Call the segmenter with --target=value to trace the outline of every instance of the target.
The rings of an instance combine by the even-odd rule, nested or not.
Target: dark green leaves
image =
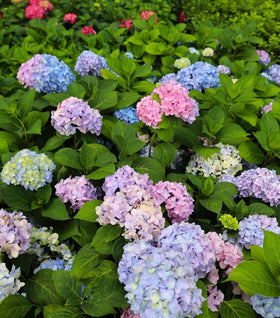
[[[32,307],[34,305],[28,301],[26,297],[19,295],[10,295],[4,299],[3,300],[0,305],[0,316],[3,318],[15,318],[22,317],[22,318],[26,317],[26,316]]]

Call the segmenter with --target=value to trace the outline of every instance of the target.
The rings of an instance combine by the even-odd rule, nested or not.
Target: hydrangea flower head
[[[134,124],[139,122],[139,118],[137,116],[136,112],[136,108],[134,108],[131,104],[131,106],[114,111],[113,116],[130,125],[133,124]]]
[[[130,52],[126,52],[125,54],[124,52],[124,56],[125,56],[131,59],[134,59],[134,55]]]
[[[120,318],[141,318],[140,315],[141,314],[136,314],[132,311],[130,307],[125,307],[127,308],[124,308],[123,312]]]
[[[32,18],[39,19],[43,19],[45,15],[46,11],[42,6],[38,5],[30,5],[25,8],[25,17],[29,20],[34,19]]]
[[[96,191],[95,187],[91,184],[89,180],[82,176],[73,177],[75,178],[70,177],[66,179],[61,179],[60,182],[55,185],[56,194],[64,203],[69,202],[71,203],[71,208],[75,211],[80,209],[84,203],[93,200],[97,199]]]
[[[81,33],[84,34],[88,36],[90,34],[96,35],[96,31],[90,26],[86,26],[82,28]]]
[[[220,151],[210,156],[206,159],[198,154],[194,154],[191,158],[186,169],[187,173],[197,174],[201,174],[205,177],[214,176],[212,177],[219,178],[225,175],[235,175],[238,171],[242,170],[241,157],[238,155],[238,151],[235,146],[229,145],[224,145],[220,143],[214,146],[222,149]]]
[[[269,217],[265,215],[261,215],[255,214],[256,215],[251,215],[238,223],[240,225],[238,242],[245,248],[250,249],[250,245],[257,245],[261,247],[263,246],[264,234],[263,230],[270,231],[280,235],[280,228],[276,218]]]
[[[224,299],[224,295],[221,290],[218,290],[216,285],[214,288],[213,286],[207,287],[208,294],[208,305],[210,310],[214,312],[218,312],[220,304],[222,303]]]
[[[190,263],[194,270],[196,278],[204,278],[209,271],[214,268],[216,259],[212,248],[212,244],[203,231],[200,226],[193,223],[182,222],[180,223],[175,223],[169,226],[161,231],[157,238],[158,246],[167,249],[183,253]]]
[[[181,59],[176,59],[174,63],[174,67],[179,68],[177,69],[182,69],[186,67],[191,65],[191,61],[188,58],[184,57],[179,58]]]
[[[256,50],[256,52],[259,56],[262,64],[267,65],[271,60],[268,53],[266,51],[262,50]]]
[[[212,57],[214,54],[214,50],[212,49],[213,48],[207,47],[202,51],[202,55],[205,57]]]
[[[231,73],[231,72],[230,68],[224,65],[219,65],[218,64],[217,69],[220,73],[227,75],[230,75]]]
[[[270,204],[270,206],[277,206],[280,202],[280,176],[276,174],[276,170],[270,170],[266,168],[257,168],[255,169],[251,169],[242,172],[240,176],[236,177],[235,181],[238,188],[240,198],[241,197],[255,197],[261,199],[265,202]]]
[[[139,313],[142,318],[146,318],[155,317],[159,318],[164,317],[176,317],[181,318],[186,317],[194,317],[201,313],[201,307],[204,300],[201,294],[201,290],[196,287],[196,279],[193,269],[188,263],[184,254],[178,251],[174,251],[170,249],[150,246],[150,248],[146,248],[146,254],[140,246],[141,251],[139,256],[130,254],[132,253],[124,247],[123,259],[119,262],[118,273],[129,272],[123,281],[121,274],[119,277],[120,281],[125,284],[126,296],[134,313]],[[138,246],[142,243],[136,242],[132,245],[137,252]]]
[[[77,15],[73,13],[68,13],[64,15],[64,19],[65,21],[70,23],[73,24],[77,21]]]
[[[0,263],[0,274],[1,272],[0,279],[0,302],[6,297],[9,295],[16,294],[19,290],[21,287],[25,285],[25,283],[21,282],[20,282],[19,278],[21,275],[20,267],[17,270],[13,264],[10,272],[8,269],[5,263]]]
[[[174,73],[168,73],[170,74],[165,75],[160,79],[159,83],[163,83],[164,84],[169,83],[173,81],[176,81],[176,74]]]
[[[273,108],[273,103],[271,102],[270,104],[266,105],[261,108],[261,113],[264,114],[262,113],[267,113],[271,111]]]
[[[28,149],[23,149],[16,154],[11,160],[4,165],[1,174],[1,179],[4,183],[8,184],[19,185],[23,186],[25,189],[36,190],[42,187],[47,183],[52,181],[52,173],[55,168],[54,163],[44,154],[38,154],[35,152]]]
[[[84,50],[79,56],[75,65],[75,71],[77,71],[81,77],[87,75],[93,75],[101,77],[100,69],[107,69],[109,70],[106,59],[88,50]]]
[[[223,214],[219,219],[223,226],[227,229],[235,230],[239,229],[239,224],[237,219],[233,217],[229,214]]]
[[[132,19],[126,20],[123,19],[119,21],[122,22],[119,26],[119,28],[126,28],[129,32],[130,30],[133,25],[133,21]]]
[[[276,64],[275,64],[273,65],[272,65],[265,70],[264,71],[264,72],[260,74],[269,78],[269,80],[273,81],[278,85],[280,85],[280,65]]]
[[[29,245],[30,239],[30,232],[32,225],[27,221],[25,216],[20,212],[15,211],[11,213],[6,212],[4,209],[0,209],[0,252],[6,252],[9,258],[18,258],[19,254],[23,254],[27,249]]]
[[[141,12],[140,16],[142,20],[149,20],[150,17],[154,14],[155,14],[155,12],[148,10],[146,11],[141,11]],[[158,16],[155,22],[156,24],[158,21]]]
[[[24,88],[28,87],[31,89],[35,88],[39,92],[47,93],[56,92],[56,93],[60,92],[67,91],[69,85],[75,80],[75,76],[71,70],[63,61],[59,61],[57,57],[47,54],[37,54],[29,60],[21,65],[17,73],[17,77],[21,84],[25,84]]]
[[[189,47],[189,51],[191,54],[195,54],[200,55],[200,53],[197,49],[193,47]]]
[[[59,104],[56,110],[51,112],[51,124],[61,135],[65,135],[67,136],[75,134],[77,129],[83,133],[89,132],[93,134],[100,135],[102,124],[102,117],[98,110],[90,107],[88,103],[89,102],[85,102],[81,99],[74,97],[69,97]]]
[[[35,274],[39,271],[43,269],[61,270],[64,270],[65,266],[65,261],[63,260],[58,257],[55,259],[46,259],[42,261],[40,265],[36,268],[34,269],[33,273]]]
[[[176,81],[189,90],[203,90],[209,88],[217,88],[220,84],[219,76],[219,72],[216,67],[208,63],[200,61],[193,64],[179,71],[176,76]]]
[[[104,182],[102,188],[105,193],[106,196],[112,196],[114,195],[125,187],[129,185],[136,185],[150,193],[151,190],[153,185],[153,181],[148,179],[149,178],[148,174],[140,174],[136,172],[133,168],[127,165],[124,166],[120,168],[118,168],[114,174],[106,177]]]
[[[257,294],[255,294],[250,298],[254,311],[259,314],[263,317],[266,318],[273,318],[280,317],[280,297],[269,297]]]
[[[194,203],[193,205],[194,200],[187,191],[186,187],[181,183],[165,181],[160,181],[154,185],[152,195],[161,205],[164,202],[169,217],[173,223],[175,222],[188,221],[189,216],[194,210]]]

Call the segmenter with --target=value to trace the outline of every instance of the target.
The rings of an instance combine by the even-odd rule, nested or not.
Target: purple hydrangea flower
[[[250,248],[250,245],[254,245],[263,246],[264,234],[263,230],[270,231],[280,235],[280,228],[276,218],[269,217],[265,215],[261,215],[255,214],[256,215],[251,215],[238,223],[240,225],[238,242],[243,246],[248,249]]]
[[[152,195],[160,204],[165,203],[165,206],[168,213],[169,218],[171,219],[172,223],[176,222],[187,221],[190,215],[194,210],[194,201],[190,194],[187,191],[186,187],[181,183],[165,181],[160,181],[154,185]]]
[[[109,70],[106,59],[103,57],[96,54],[91,51],[87,50],[84,50],[79,56],[76,63],[75,67],[75,71],[77,71],[81,77],[87,75],[93,75],[101,77],[100,69],[105,69]]]
[[[254,310],[263,317],[266,318],[273,318],[280,317],[280,297],[269,297],[257,294],[256,294],[250,298],[252,305]]]
[[[268,53],[266,51],[262,50],[256,50],[256,52],[259,56],[262,64],[267,65],[271,60]]]
[[[121,109],[114,111],[113,116],[114,116],[124,122],[130,125],[133,124],[138,123],[139,121],[139,119],[136,114],[136,108],[134,108],[131,104],[131,106]]]
[[[178,317],[176,318],[193,317],[201,313],[201,307],[204,300],[201,293],[202,291],[196,287],[197,278],[184,253],[164,247],[154,247],[148,243],[143,244],[140,240],[140,242],[135,242],[124,247],[124,253],[118,269],[120,281],[125,284],[126,296],[134,313],[140,314],[141,318],[148,318],[152,317],[159,318]]]
[[[269,80],[273,81],[278,85],[280,85],[280,65],[276,64],[274,64],[267,69],[263,71],[264,72],[260,74],[269,78]]]
[[[83,204],[89,201],[97,199],[96,190],[95,188],[85,176],[78,176],[73,178],[71,177],[64,179],[60,180],[60,182],[55,185],[56,191],[56,195],[65,203],[69,201],[71,204],[71,208],[75,211],[81,208]]]
[[[18,71],[17,76],[18,80],[27,87],[31,89],[35,88],[39,92],[46,93],[67,91],[69,85],[75,81],[75,76],[71,70],[63,61],[59,61],[57,57],[47,54],[37,54],[29,60],[21,65]]]
[[[51,116],[51,123],[56,130],[62,135],[66,135],[67,136],[75,134],[77,128],[83,133],[91,132],[93,134],[100,135],[102,124],[102,118],[103,118],[98,110],[90,107],[88,103],[89,102],[85,102],[81,99],[74,97],[69,97],[59,104],[56,111],[52,111]]]
[[[160,83],[164,84],[172,82],[172,81],[176,81],[176,74],[174,73],[170,73],[168,74],[163,76],[159,81]]]
[[[195,276],[198,278],[202,278],[206,276],[209,271],[215,267],[215,263],[216,259],[211,243],[200,226],[193,223],[182,222],[180,223],[175,223],[162,230],[158,237],[157,236],[158,245],[167,249],[178,251],[184,254],[186,259],[188,259],[195,272]]]
[[[176,76],[176,81],[182,85],[189,90],[203,90],[209,88],[217,88],[220,84],[219,76],[219,72],[216,67],[208,63],[200,61],[193,64],[179,71]]]
[[[218,64],[217,69],[220,73],[227,75],[230,75],[231,73],[231,72],[230,68],[224,65],[219,65]]]
[[[134,169],[127,165],[124,166],[120,168],[118,168],[114,174],[106,177],[104,182],[102,188],[105,193],[106,196],[111,196],[125,187],[129,185],[137,185],[148,192],[150,191],[153,184],[152,180],[149,180],[149,178],[148,174],[141,174],[137,173]]]
[[[9,258],[18,258],[19,254],[23,254],[28,248],[30,240],[30,233],[32,226],[26,219],[26,217],[20,212],[15,211],[11,213],[6,212],[4,209],[0,209],[0,252],[6,252]]]
[[[16,154],[10,161],[5,164],[2,170],[1,174],[1,178],[3,182],[7,184],[20,185],[24,187],[25,189],[36,190],[42,187],[47,183],[52,181],[52,173],[55,168],[54,163],[44,154],[38,154],[35,152],[28,149],[23,149]]]

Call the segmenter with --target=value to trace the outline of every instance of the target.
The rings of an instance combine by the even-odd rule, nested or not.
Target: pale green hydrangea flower
[[[177,69],[182,69],[186,67],[191,65],[191,61],[187,58],[185,57],[183,57],[179,59],[176,59],[174,63],[174,67],[179,68]]]
[[[219,219],[219,220],[226,229],[235,230],[239,229],[239,227],[240,227],[237,219],[233,217],[229,214],[223,214]]]

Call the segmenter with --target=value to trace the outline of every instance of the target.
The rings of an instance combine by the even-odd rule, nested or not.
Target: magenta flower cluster
[[[171,219],[172,223],[176,222],[187,221],[190,215],[194,210],[194,201],[190,194],[187,191],[186,187],[181,183],[165,181],[160,181],[154,185],[152,195],[160,204],[165,203],[165,207],[168,213],[169,218]]]
[[[159,124],[162,119],[162,115],[169,116],[174,116],[180,118],[184,121],[189,123],[193,123],[199,114],[199,109],[198,105],[195,100],[188,96],[188,90],[178,83],[172,81],[169,83],[162,84],[153,90],[152,94],[141,99],[141,100],[137,105],[137,115],[146,125],[150,126],[155,127]],[[158,98],[160,101],[159,103]]]
[[[0,209],[0,252],[6,252],[9,258],[18,258],[19,254],[23,254],[27,249],[29,245],[30,239],[30,231],[32,226],[27,220],[25,216],[20,212],[15,211],[11,213],[8,212],[3,209]]]
[[[75,177],[74,178],[70,177],[66,179],[61,179],[60,182],[55,185],[56,194],[64,203],[69,202],[71,203],[71,208],[75,211],[80,209],[84,203],[93,200],[97,200],[96,190],[94,186],[90,182],[84,175]]]
[[[67,136],[75,134],[77,129],[83,133],[89,132],[93,134],[100,135],[102,124],[102,117],[98,110],[90,107],[89,104],[81,99],[74,97],[70,97],[61,102],[57,107],[56,111],[52,111],[51,116],[51,123],[54,128],[62,135],[66,135]]]

